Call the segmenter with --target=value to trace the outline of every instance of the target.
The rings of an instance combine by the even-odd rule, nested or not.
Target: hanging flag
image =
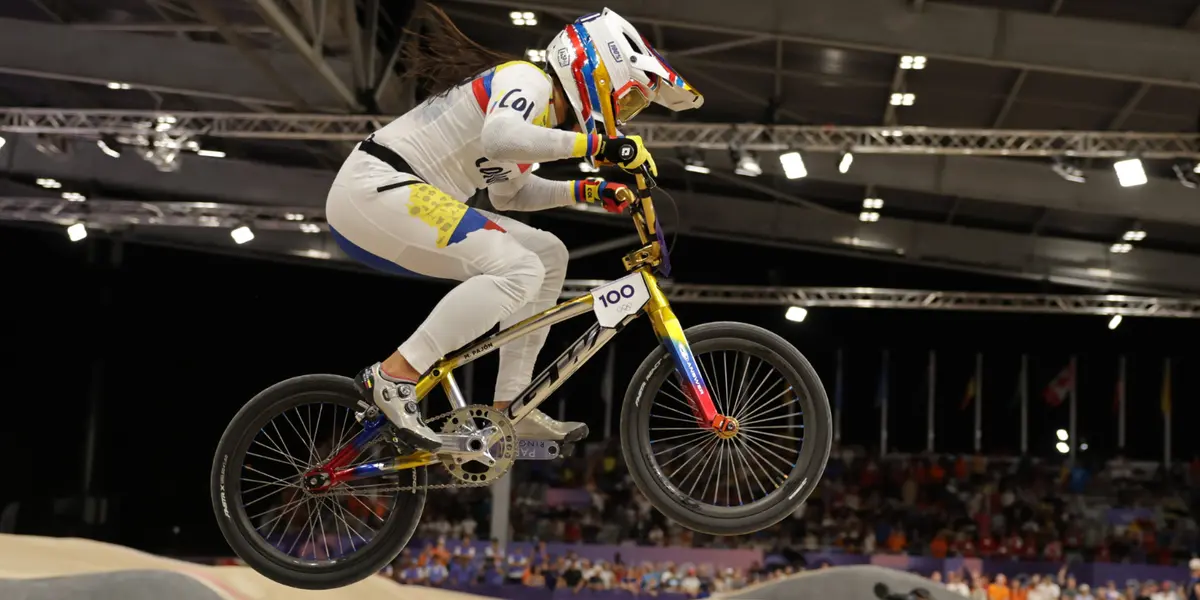
[[[1043,398],[1046,403],[1053,407],[1059,406],[1068,396],[1073,386],[1075,375],[1070,362],[1055,377],[1048,385],[1043,392]]]
[[[977,385],[976,378],[973,374],[968,383],[964,396],[964,398],[960,406],[960,410],[965,410],[970,405],[977,395]]]
[[[1164,366],[1164,371],[1160,402],[1160,407],[1163,414],[1170,417],[1172,408],[1171,403],[1171,363],[1170,359],[1166,359]]]

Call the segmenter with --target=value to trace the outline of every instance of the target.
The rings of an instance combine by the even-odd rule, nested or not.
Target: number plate
[[[558,443],[553,441],[537,440],[518,440],[517,453],[516,460],[552,460],[558,458],[560,454],[560,449]]]
[[[647,303],[650,297],[646,282],[640,273],[633,273],[592,290],[593,308],[600,326],[610,328],[614,327],[627,316],[635,314]]]

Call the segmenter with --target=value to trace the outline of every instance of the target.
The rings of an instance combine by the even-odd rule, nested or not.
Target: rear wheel
[[[821,476],[830,453],[832,422],[828,399],[817,374],[804,356],[783,338],[765,329],[742,323],[723,322],[699,325],[684,332],[719,413],[737,420],[737,432],[727,439],[696,423],[671,358],[660,346],[640,366],[626,393],[621,416],[621,438],[624,457],[636,484],[658,510],[689,529],[716,535],[741,535],[764,529],[786,518],[809,496]]]
[[[378,572],[397,556],[412,536],[423,511],[427,473],[423,468],[346,482],[324,491],[309,491],[302,483],[304,473],[319,466],[351,442],[364,428],[355,415],[367,409],[350,378],[332,375],[309,375],[286,380],[258,394],[234,417],[219,443],[211,475],[212,503],[223,536],[240,558],[262,575],[288,586],[307,589],[326,589],[348,585]],[[396,448],[379,437],[361,448],[350,465],[389,461],[397,455]]]

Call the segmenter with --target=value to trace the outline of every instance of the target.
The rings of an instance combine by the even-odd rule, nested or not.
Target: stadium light
[[[86,226],[82,223],[75,223],[67,228],[67,232],[69,239],[73,242],[77,242],[86,238],[87,234]]]
[[[1122,315],[1118,314],[1113,316],[1110,320],[1107,327],[1111,330],[1115,330],[1121,323],[1123,319]]]
[[[1119,184],[1123,187],[1128,187],[1145,185],[1148,181],[1142,161],[1137,158],[1133,158],[1114,162],[1113,167],[1117,175]]]
[[[802,157],[800,153],[796,151],[780,154],[779,160],[786,178],[792,180],[805,177],[808,173]]]
[[[854,157],[852,153],[848,151],[841,153],[841,157],[839,162],[838,169],[841,174],[847,174],[853,163]]]
[[[1070,450],[1069,446],[1064,442],[1057,442],[1056,447],[1057,451],[1062,454],[1068,454]]]
[[[803,322],[807,315],[807,309],[799,306],[790,306],[785,313],[785,318],[790,321],[797,322]]]
[[[254,234],[250,228],[246,226],[241,226],[231,231],[231,236],[236,244],[244,244],[254,239]]]
[[[1057,439],[1064,442],[1069,439],[1069,435],[1067,431],[1063,429],[1058,429],[1056,432]]]

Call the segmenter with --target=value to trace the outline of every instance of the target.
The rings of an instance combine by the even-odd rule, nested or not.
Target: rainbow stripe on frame
[[[710,426],[718,415],[695,359],[686,340],[681,326],[669,308],[665,307],[661,309],[661,327],[656,323],[655,329],[661,341],[673,360],[682,384],[682,388],[700,425],[704,427]]]

